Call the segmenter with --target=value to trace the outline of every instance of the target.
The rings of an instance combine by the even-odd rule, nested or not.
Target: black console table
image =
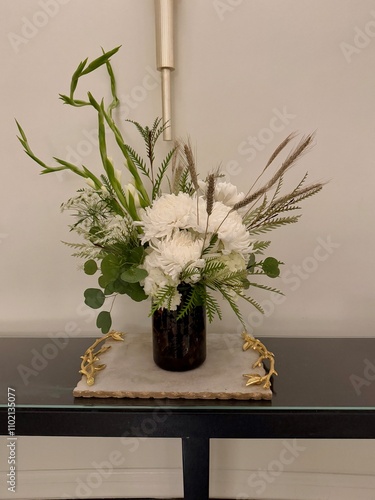
[[[177,437],[182,439],[184,486],[184,500],[207,500],[209,496],[209,438],[330,438],[375,439],[375,338],[270,338],[262,339],[270,350],[274,352],[279,375],[273,382],[273,401],[214,401],[95,399],[74,398],[71,393],[79,378],[80,357],[92,341],[87,338],[71,338],[54,342],[51,338],[0,338],[0,433],[8,436],[8,387],[16,390],[16,436],[24,436]]]

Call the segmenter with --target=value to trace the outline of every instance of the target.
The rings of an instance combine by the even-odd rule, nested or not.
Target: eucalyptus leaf
[[[139,264],[142,263],[144,255],[144,251],[143,247],[136,247],[134,248],[133,248],[127,252],[126,257],[127,262],[135,264]]]
[[[121,276],[121,280],[122,280],[128,283],[135,283],[139,282],[147,277],[148,274],[146,270],[137,268],[138,267],[131,267],[122,272]]]
[[[143,289],[139,283],[126,283],[124,288],[126,289],[126,294],[132,299],[137,302],[140,302],[147,299],[148,296],[145,293]]]
[[[115,279],[119,276],[120,270],[120,264],[118,259],[115,255],[111,254],[108,254],[102,261],[101,266],[101,270],[103,275],[107,279],[111,280]]]
[[[101,311],[98,316],[97,318],[96,325],[102,332],[104,334],[108,333],[112,325],[112,320],[110,312],[106,311]]]
[[[103,292],[99,289],[90,288],[85,290],[84,294],[85,300],[86,305],[94,309],[98,309],[99,308],[103,305],[105,300],[105,296]]]
[[[116,279],[116,280],[109,284],[107,288],[106,286],[106,290],[113,290],[112,293],[126,294],[127,292],[127,283],[124,282],[120,279]]]
[[[115,282],[111,281],[104,287],[104,294],[107,296],[109,296],[115,293],[120,293],[116,288]]]
[[[89,260],[84,263],[84,272],[88,275],[94,275],[98,269],[98,267],[96,261],[92,259]]]
[[[262,264],[262,268],[268,277],[275,278],[279,276],[280,274],[279,263],[276,258],[271,257],[267,257]]]
[[[105,276],[101,275],[100,277],[99,275],[98,282],[99,286],[104,289],[110,282]]]

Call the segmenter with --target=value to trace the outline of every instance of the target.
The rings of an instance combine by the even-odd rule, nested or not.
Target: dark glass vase
[[[179,290],[182,296],[180,306],[174,311],[162,308],[154,312],[152,319],[153,333],[153,355],[156,365],[165,370],[172,371],[187,371],[198,367],[206,360],[206,314],[204,306],[196,306],[188,313],[181,318],[177,320],[181,307],[183,307],[189,291],[189,287],[184,287]]]

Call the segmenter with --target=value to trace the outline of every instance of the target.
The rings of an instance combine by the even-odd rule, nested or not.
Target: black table
[[[273,380],[273,401],[212,401],[101,399],[73,398],[72,391],[79,379],[80,356],[92,342],[89,338],[60,338],[0,338],[0,433],[8,436],[8,411],[7,400],[9,387],[16,391],[16,418],[15,435],[22,436],[178,437],[182,439],[184,486],[184,499],[189,500],[204,500],[209,498],[209,438],[328,438],[375,439],[375,338],[262,338],[268,349],[274,352],[279,376]]]

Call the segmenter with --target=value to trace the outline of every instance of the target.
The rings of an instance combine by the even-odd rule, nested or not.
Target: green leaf
[[[148,274],[146,270],[137,268],[138,267],[131,267],[122,272],[121,276],[121,280],[122,280],[128,283],[135,283],[139,282],[147,277]]]
[[[262,268],[268,277],[275,278],[279,276],[280,274],[279,263],[276,258],[271,257],[267,257],[262,264]]]
[[[103,292],[99,289],[90,288],[85,290],[84,294],[85,300],[86,305],[94,309],[98,309],[99,308],[103,305],[105,300],[105,296]]]
[[[101,275],[100,277],[99,275],[98,282],[99,286],[104,289],[109,283],[109,282],[106,278],[105,276]]]
[[[84,272],[88,275],[94,275],[98,269],[98,267],[96,261],[92,259],[89,260],[84,263]]]
[[[112,293],[125,294],[127,293],[127,289],[126,285],[128,285],[120,279],[116,279],[115,281],[109,283],[105,289],[105,292]]]
[[[144,254],[144,250],[143,247],[139,246],[134,248],[130,250],[126,253],[126,261],[133,264],[138,264],[142,263]]]
[[[247,269],[251,270],[255,265],[256,261],[255,254],[253,253],[251,253],[249,259],[247,266]]]
[[[87,69],[80,68],[80,75],[84,75],[89,73],[93,71],[104,64],[106,64],[110,57],[116,53],[120,48],[120,46],[119,46],[105,53],[96,59],[91,62],[86,68]],[[87,58],[86,61],[87,63]]]
[[[101,265],[101,269],[102,273],[106,280],[107,280],[111,281],[115,279],[119,276],[120,268],[120,264],[118,259],[115,255],[111,254],[110,254],[103,258]]]
[[[139,283],[124,283],[126,291],[125,293],[132,299],[137,302],[140,302],[144,300],[148,297]]]
[[[98,316],[97,319],[96,324],[99,329],[101,329],[102,333],[104,334],[108,333],[111,327],[112,323],[111,315],[110,312],[106,311],[101,311]]]
[[[80,62],[72,77],[70,91],[70,98],[73,99],[74,92],[77,86],[78,80],[81,75],[83,70],[86,65],[88,59],[87,57],[84,61]]]
[[[104,294],[107,296],[109,296],[115,293],[120,293],[119,290],[116,289],[116,282],[113,282],[111,281],[103,287],[104,289]]]

